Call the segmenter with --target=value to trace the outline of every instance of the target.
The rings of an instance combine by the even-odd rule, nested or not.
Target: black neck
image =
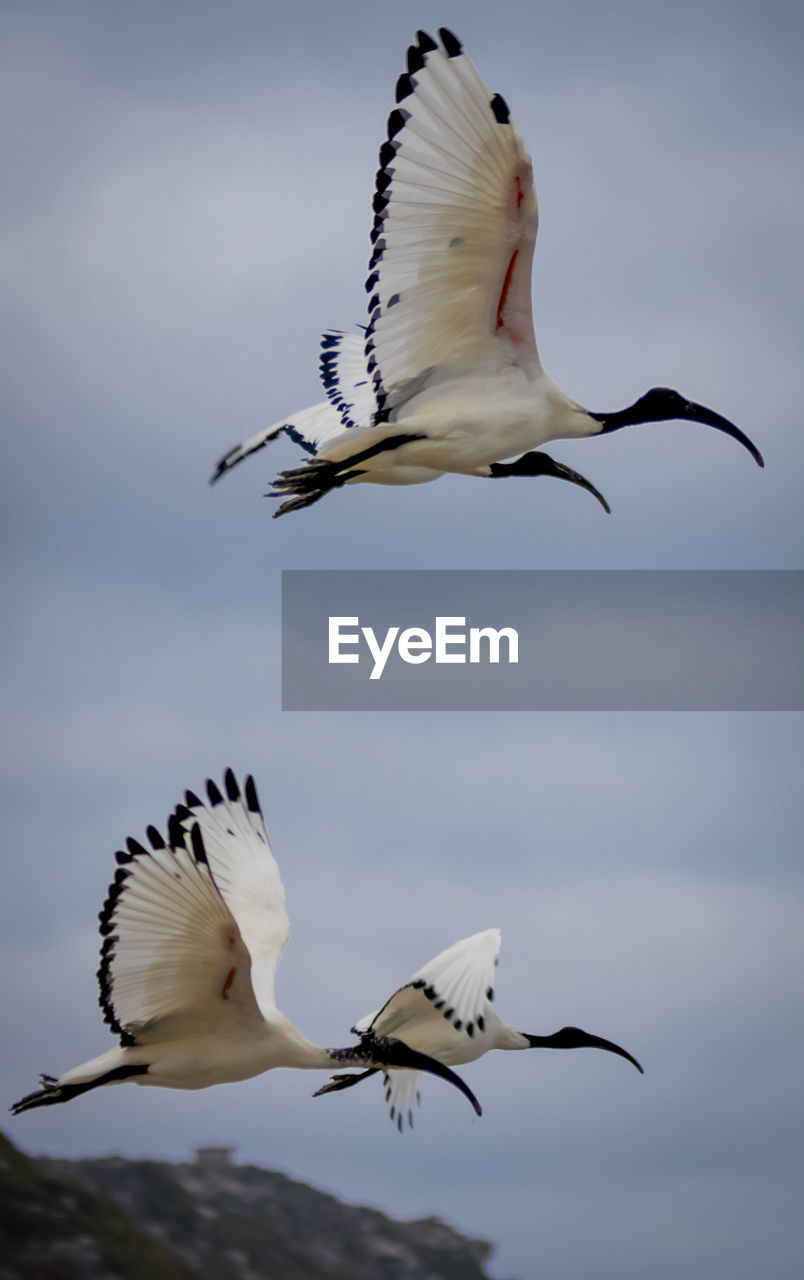
[[[589,416],[601,424],[600,434],[612,432],[625,427],[645,423],[672,420],[687,420],[710,426],[730,436],[746,448],[759,466],[764,466],[762,455],[753,443],[738,427],[723,416],[701,404],[688,400],[679,393],[669,388],[653,388],[628,407],[618,411],[603,413],[589,412]]]
[[[602,423],[602,434],[629,426],[672,419],[682,415],[685,405],[683,398],[675,391],[665,388],[654,388],[646,393],[632,404],[621,410],[609,412],[589,412],[589,416]]]

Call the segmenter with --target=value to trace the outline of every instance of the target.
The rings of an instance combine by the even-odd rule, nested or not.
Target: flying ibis
[[[351,483],[412,484],[432,480],[447,472],[490,478],[551,475],[587,489],[609,511],[606,500],[588,480],[540,450],[549,441],[603,435],[641,423],[686,419],[711,426],[739,441],[762,467],[762,454],[739,428],[718,413],[666,387],[652,388],[622,411],[593,412],[566,396],[544,371],[538,355],[532,320],[531,267],[539,218],[531,160],[504,98],[490,92],[458,38],[442,27],[438,41],[421,31],[407,52],[407,68],[396,83],[396,101],[379,154],[368,279],[368,325],[360,334],[329,332],[322,339],[320,369],[327,399],[269,427],[226,453],[217,464],[211,482],[276,437],[287,434],[309,453],[307,464],[280,473],[269,496],[283,498],[274,515],[306,507],[331,490]]]
[[[358,1022],[352,1029],[353,1033],[398,1037],[408,1045],[448,1066],[472,1062],[492,1049],[521,1050],[532,1048],[572,1049],[586,1046],[609,1051],[630,1061],[641,1074],[643,1069],[632,1055],[614,1043],[569,1025],[550,1035],[534,1035],[516,1030],[501,1018],[494,1007],[494,977],[502,935],[495,927],[458,941],[421,968],[412,979],[393,994],[379,1010]],[[419,1102],[419,1071],[412,1069],[383,1073],[383,1084],[391,1118],[402,1131],[405,1119],[413,1127],[413,1101]],[[382,1069],[370,1067],[357,1075],[337,1074],[317,1091],[317,1095],[352,1086]]]

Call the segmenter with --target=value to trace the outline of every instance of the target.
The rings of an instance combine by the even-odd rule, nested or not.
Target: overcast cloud
[[[498,1244],[496,1276],[673,1280],[683,1274],[788,1280],[804,1259],[800,1074],[802,1027],[801,715],[787,714],[324,714],[280,712],[280,571],[284,568],[801,568],[801,9],[792,3],[416,3],[5,3],[0,16],[0,142],[5,180],[0,238],[4,466],[6,728],[3,755],[2,1096],[11,1104],[45,1071],[60,1071],[112,1045],[96,1008],[97,916],[121,840],[164,818],[183,790],[230,765],[256,774],[286,886],[294,936],[278,977],[281,1007],[319,1043],[347,1043],[349,1026],[434,953],[464,934],[498,924],[504,933],[498,990],[500,1012],[533,1033],[575,1023],[627,1046],[646,1066],[644,1079],[617,1058],[594,1053],[491,1055],[465,1071],[486,1112],[478,1121],[458,1094],[429,1081],[414,1134],[393,1131],[375,1084],[311,1102],[317,1076],[283,1072],[200,1095],[117,1088],[6,1123],[27,1151],[184,1158],[195,1142],[226,1141],[253,1160],[402,1216],[435,1213]],[[543,363],[568,394],[598,410],[624,406],[652,384],[671,385],[738,422],[767,457],[763,473],[735,443],[696,424],[665,423],[550,449],[607,494],[610,518],[581,490],[536,479],[498,486],[455,476],[405,492],[362,486],[274,523],[264,493],[274,473],[298,454],[283,441],[208,490],[214,460],[240,438],[316,399],[319,332],[362,321],[371,183],[395,77],[414,30],[446,23],[460,33],[492,88],[504,93],[532,150],[542,212],[533,293]]]

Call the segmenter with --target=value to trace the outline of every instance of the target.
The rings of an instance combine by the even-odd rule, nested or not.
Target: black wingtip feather
[[[146,832],[149,840],[154,851],[158,851],[165,848],[165,842],[159,831],[153,825],[149,825]]]
[[[409,113],[403,109],[397,108],[390,113],[387,126],[388,140],[391,141],[401,130],[409,118]]]
[[[261,813],[260,805],[255,782],[253,776],[248,775],[245,784],[245,794],[247,806],[250,811],[254,813]]]
[[[420,30],[416,33],[417,43],[420,49],[425,53],[431,52],[437,50],[437,44],[427,32]]]
[[[198,863],[206,864],[208,860],[199,824],[197,822],[193,827],[191,833],[191,840],[193,856]]]
[[[450,58],[455,57],[461,54],[463,50],[463,46],[456,36],[447,28],[439,28],[439,34],[445,51]]]
[[[188,789],[185,793],[185,804],[190,809],[203,807],[203,803],[199,797],[193,792]]]
[[[208,779],[206,785],[207,792],[210,803],[213,807],[223,803],[223,796],[219,789],[213,780]]]
[[[172,814],[168,820],[168,836],[170,843],[172,849],[185,848],[185,834],[181,824],[182,818],[177,808],[176,813]],[[183,812],[187,818],[192,817],[188,810],[184,809]]]
[[[423,50],[417,45],[412,45],[407,49],[406,62],[407,72],[409,76],[413,76],[425,66],[425,60]]]
[[[401,102],[413,93],[414,85],[411,76],[404,72],[398,77],[395,88],[395,100],[397,104]]]
[[[386,139],[380,148],[378,158],[380,167],[384,169],[388,167],[396,156],[398,149],[398,144]]]
[[[496,93],[490,102],[490,106],[497,122],[501,124],[508,124],[510,121],[510,112],[507,104],[500,94]]]
[[[232,803],[237,802],[240,798],[240,789],[235,774],[231,768],[227,768],[224,775],[224,782],[228,798]]]
[[[144,856],[148,856],[148,851],[137,841],[132,837],[128,837],[126,841],[127,848],[132,857]]]

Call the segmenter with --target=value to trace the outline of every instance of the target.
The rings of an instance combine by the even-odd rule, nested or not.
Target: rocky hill
[[[487,1242],[468,1239],[435,1218],[400,1223],[375,1210],[350,1205],[280,1173],[232,1162],[228,1149],[200,1149],[194,1163],[178,1164],[117,1158],[73,1161],[27,1157],[0,1134],[0,1280],[292,1280],[489,1280],[484,1265],[492,1250]]]

